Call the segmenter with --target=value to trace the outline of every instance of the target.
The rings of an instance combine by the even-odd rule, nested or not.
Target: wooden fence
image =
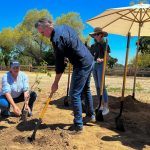
[[[21,69],[22,71],[26,71],[33,72],[43,70],[44,73],[44,69],[46,71],[55,71],[55,66],[39,66],[25,65],[21,65]],[[108,69],[107,67],[106,71],[106,75],[110,75],[123,76],[124,69],[122,68],[118,68]],[[137,69],[137,76],[148,77],[150,77],[150,68],[146,68],[142,69]],[[134,74],[134,68],[128,68],[128,70],[127,75],[129,76],[133,76]],[[0,70],[9,70],[9,68],[4,67],[0,66]],[[66,66],[65,73],[67,73],[68,72],[68,68]]]

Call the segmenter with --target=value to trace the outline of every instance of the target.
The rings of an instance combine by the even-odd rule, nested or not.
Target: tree
[[[61,15],[61,16],[56,18],[56,24],[59,25],[65,24],[70,26],[74,29],[75,29],[78,34],[78,35],[82,35],[81,34],[84,28],[84,24],[83,24],[79,14],[74,12],[69,12],[69,13]]]
[[[116,58],[114,58],[110,56],[109,57],[108,64],[107,62],[108,67],[112,69],[117,62],[119,60]]]
[[[26,64],[33,63],[33,62],[37,65],[39,65],[41,61],[45,60],[46,62],[47,60],[48,64],[53,65],[54,63],[54,59],[53,48],[48,38],[44,37],[40,34],[37,31],[34,27],[35,22],[42,17],[45,17],[52,21],[52,17],[50,14],[47,10],[42,10],[40,11],[35,9],[27,12],[22,22],[12,30],[12,35],[10,34],[11,32],[7,34],[6,38],[3,38],[3,34],[0,35],[0,39],[1,45],[0,43],[0,48],[2,52],[2,55],[5,60],[7,65],[8,65],[8,60],[11,58],[15,58],[20,60],[23,64],[28,63]],[[71,12],[67,14],[64,14],[56,19],[56,23],[57,25],[66,24],[70,26],[75,29],[83,42],[88,41],[89,41],[89,38],[82,37],[82,31],[84,27],[79,14],[72,12]],[[8,38],[10,42],[7,43]],[[7,39],[5,40],[3,41],[3,39]],[[4,42],[5,41],[5,44],[3,44]]]
[[[150,54],[150,37],[141,37],[139,41],[139,52],[141,52],[143,54]]]
[[[141,68],[145,68],[150,67],[150,60],[149,62],[150,58],[150,54],[139,54],[138,57],[138,67]],[[133,64],[134,66],[135,62],[135,58],[134,58],[130,60],[130,64]]]
[[[47,62],[48,65],[55,65],[55,57],[54,52],[52,46],[49,50],[44,52],[44,55],[43,60]]]
[[[5,64],[5,66],[8,66],[9,64],[9,62],[13,54],[13,51],[15,47],[16,42],[18,38],[14,32],[14,30],[9,28],[5,28],[5,30],[4,28],[0,34],[0,45],[1,53],[3,60]]]
[[[49,39],[46,38],[39,34],[35,28],[34,25],[37,20],[43,17],[45,17],[49,19],[50,20],[52,20],[52,17],[47,10],[40,10],[42,11],[35,10],[32,10],[28,11],[26,16],[25,16],[23,21],[20,25],[15,28],[16,32],[18,32],[19,37],[20,37],[17,43],[16,48],[16,53],[17,51],[19,56],[22,55],[29,57],[32,57],[35,61],[37,65],[38,63],[38,66],[43,59],[44,51],[48,51],[48,50],[51,46]]]
[[[149,62],[150,56],[150,37],[140,37],[139,42],[139,52],[140,52],[138,56],[138,67],[143,67],[141,68],[150,67],[150,60]],[[134,0],[132,1],[131,1],[130,5],[131,3],[131,5],[139,3],[149,3],[149,0]],[[135,58],[132,58],[130,62],[132,65],[135,64]]]

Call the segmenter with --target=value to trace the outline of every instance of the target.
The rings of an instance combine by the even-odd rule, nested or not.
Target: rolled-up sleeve
[[[26,74],[23,74],[23,91],[25,91],[29,90],[29,82],[28,78]]]
[[[4,75],[2,78],[2,94],[11,93],[11,90],[9,82],[8,84],[8,79],[7,75]]]

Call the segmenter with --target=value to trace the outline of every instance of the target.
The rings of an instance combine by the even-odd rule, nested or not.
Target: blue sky
[[[83,33],[85,36],[89,34],[88,33],[93,31],[93,28],[86,24],[86,21],[91,18],[101,13],[107,9],[117,7],[121,7],[128,6],[131,0],[1,0],[1,2],[0,7],[1,5],[0,14],[0,32],[3,28],[10,27],[14,27],[21,22],[22,22],[23,18],[26,14],[28,10],[33,9],[37,9],[39,10],[44,9],[48,9],[49,11],[52,15],[54,19],[62,14],[63,14],[67,13],[71,11],[78,12],[81,16],[81,18],[84,24],[85,24],[85,28]],[[125,59],[126,43],[126,37],[114,35],[110,34],[108,37],[110,48],[111,46],[111,56],[118,58],[118,62],[122,64],[124,64]],[[136,38],[132,38],[130,48],[129,59],[133,57],[136,53],[136,49],[135,44]]]

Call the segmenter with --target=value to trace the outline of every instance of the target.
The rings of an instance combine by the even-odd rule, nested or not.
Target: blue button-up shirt
[[[64,57],[67,57],[72,65],[75,67],[73,68],[79,68],[86,67],[92,65],[93,59],[93,57],[90,52],[87,48],[82,42],[79,38],[75,30],[72,28],[66,25],[62,25],[60,26],[55,26],[51,37],[51,41],[53,45],[56,59],[56,73],[63,73],[65,68],[64,59]]]
[[[19,73],[17,77],[17,79],[15,82],[10,72],[7,72],[2,78],[2,89],[0,93],[0,95],[5,95],[6,93],[10,93],[13,99],[14,98],[18,97],[20,96],[22,92],[29,90],[28,78],[27,78],[26,74],[20,71],[19,72]]]

